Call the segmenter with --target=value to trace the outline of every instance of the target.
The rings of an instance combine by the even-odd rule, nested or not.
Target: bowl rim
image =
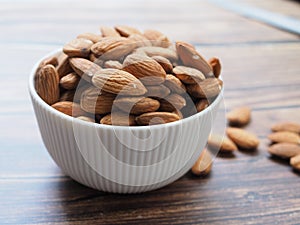
[[[36,62],[31,70],[30,74],[29,79],[28,89],[31,96],[35,101],[45,109],[53,114],[54,114],[62,119],[66,120],[73,123],[73,122],[81,124],[95,128],[107,129],[132,130],[143,130],[151,127],[151,129],[159,129],[162,127],[166,128],[169,127],[175,127],[189,121],[202,116],[204,114],[209,113],[223,98],[224,86],[223,84],[220,92],[215,100],[206,108],[200,112],[186,118],[181,119],[173,122],[162,124],[143,126],[128,126],[108,125],[104,124],[87,122],[65,114],[55,109],[49,105],[38,95],[36,91],[34,82],[36,71],[41,62],[49,57],[53,56],[57,54],[62,51],[61,47],[50,52],[42,57]],[[221,77],[218,78],[222,80]]]

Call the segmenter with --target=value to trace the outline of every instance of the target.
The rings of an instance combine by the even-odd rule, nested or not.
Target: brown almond
[[[290,159],[290,165],[296,170],[300,171],[300,154],[296,156],[295,156]]]
[[[300,146],[296,144],[288,143],[278,143],[273,145],[272,145],[268,148],[268,152],[273,155],[283,158],[290,158],[300,154]]]
[[[166,77],[166,74],[164,70],[159,63],[158,63],[153,59],[147,56],[143,55],[135,54],[131,54],[126,57],[123,63],[123,70],[128,72],[132,74],[136,77],[141,80],[141,82],[147,85],[155,85],[160,84],[164,82]]]
[[[80,77],[74,72],[72,73],[71,73],[61,78],[59,83],[61,87],[67,90],[72,90],[76,88],[80,81]]]
[[[126,114],[119,112],[115,112],[111,114],[109,114],[107,115],[102,118],[101,117],[100,124],[112,125],[119,126],[132,126],[136,125],[135,118],[133,115]]]
[[[151,58],[153,59],[160,64],[165,71],[167,73],[171,73],[173,69],[173,65],[172,64],[167,58],[160,56],[152,56]]]
[[[220,152],[232,152],[237,150],[238,149],[235,143],[225,136],[214,135],[210,135],[209,139],[208,140],[208,146],[213,149],[220,150]]]
[[[204,176],[210,173],[212,166],[212,158],[210,152],[206,149],[204,149],[201,154],[200,156],[196,162],[193,166],[191,170],[194,175],[200,176],[200,175]]]
[[[220,93],[221,89],[220,85],[219,84],[218,79],[214,78],[208,78],[204,80],[203,81],[196,84],[187,85],[186,87],[189,94],[197,98],[207,98],[209,99],[215,97]]]
[[[158,109],[160,105],[159,101],[156,100],[151,98],[145,97],[122,97],[116,99],[113,104],[121,110],[127,113],[129,113],[137,115],[149,112],[153,112],[157,110]]]
[[[256,135],[245,130],[238,128],[232,128],[228,127],[226,131],[227,135],[237,146],[242,148],[243,149],[255,149],[258,147],[259,143],[259,141]]]
[[[160,102],[160,106],[159,110],[162,111],[171,112],[175,110],[181,110],[186,104],[186,100],[181,96],[177,94],[172,94],[164,98],[159,100]]]
[[[268,136],[269,140],[273,142],[274,143],[281,143],[279,142],[291,143],[300,144],[300,136],[297,134],[292,132],[286,131],[280,131],[273,133],[269,135]]]
[[[193,48],[188,44],[183,42],[176,42],[176,47],[178,56],[185,66],[187,66],[195,68],[199,70],[207,77],[211,77],[213,76],[213,72],[211,67],[207,61],[206,61],[202,55],[201,55]]]
[[[77,37],[77,38],[81,38],[89,40],[93,42],[94,43],[98,42],[102,37],[99,35],[92,33],[81,33],[83,34],[79,34]]]
[[[151,46],[152,46],[152,44],[147,38],[140,34],[133,34],[129,36],[128,39],[132,40],[134,43],[135,41],[136,47]]]
[[[147,90],[147,96],[157,98],[164,98],[169,95],[171,91],[169,91],[171,90],[162,84],[159,85],[151,86],[146,86]]]
[[[101,33],[103,37],[120,37],[120,35],[114,28],[110,27],[102,26],[100,29]]]
[[[64,92],[63,92],[60,97],[59,100],[60,101],[74,101],[75,103],[74,95],[75,97],[75,90],[68,90]]]
[[[116,96],[114,94],[108,93],[104,91],[94,87],[91,87],[87,89],[81,94],[81,98],[80,105],[83,110],[90,113],[97,114],[102,114],[109,113],[111,112],[112,106]]]
[[[69,56],[62,52],[60,53],[59,54],[57,58],[58,60],[58,64],[56,68],[60,78],[72,72],[73,72],[73,70],[70,65],[69,60]]]
[[[173,72],[177,78],[181,80],[183,83],[190,84],[195,84],[204,80],[205,80],[205,75],[204,77],[203,73],[196,69],[184,66],[177,66],[173,68]]]
[[[288,131],[300,134],[300,125],[299,123],[291,122],[279,122],[281,123],[274,124],[272,127],[272,131],[276,132],[279,131]]]
[[[220,76],[221,72],[221,64],[219,59],[215,57],[214,57],[210,59],[209,60],[208,62],[212,69],[215,77],[218,78]]]
[[[70,57],[88,57],[90,53],[91,47],[93,44],[94,43],[90,40],[82,38],[79,38],[75,39],[66,44],[63,48],[63,52],[69,56]]]
[[[138,34],[142,35],[142,33],[138,30],[135,28],[129,26],[123,25],[117,25],[119,26],[115,26],[115,30],[122,36],[125,37],[129,37],[129,36],[134,34]]]
[[[57,110],[65,114],[70,116],[77,117],[84,115],[85,115],[85,113],[81,108],[79,104],[72,102],[66,101],[62,101],[64,102],[58,102],[52,105],[51,106]]]
[[[178,78],[173,75],[169,74],[167,74],[166,77],[165,83],[164,83],[166,87],[168,87],[171,91],[175,93],[180,94],[186,93],[186,88]]]
[[[197,112],[200,112],[207,108],[209,105],[209,103],[207,99],[201,99],[197,101],[195,105],[195,106],[197,110]]]
[[[87,122],[95,122],[95,120],[93,118],[85,116],[80,116],[76,118]]]
[[[135,50],[135,53],[141,54],[145,54],[150,57],[157,56],[161,56],[165,58],[166,58],[172,62],[177,61],[178,59],[178,57],[176,51],[172,49],[168,48],[158,47],[152,46],[148,47],[150,46],[146,47],[140,47]]]
[[[245,106],[240,106],[242,107],[238,107],[232,110],[228,113],[227,113],[226,117],[228,121],[231,126],[244,126],[248,124],[250,122],[251,118],[251,110],[249,107]]]
[[[180,119],[183,119],[183,115],[181,111],[180,110],[176,110],[171,113],[173,113],[179,116]]]
[[[58,60],[56,56],[53,56],[49,57],[43,60],[39,65],[36,74],[43,66],[44,68],[44,66],[49,64],[54,66],[55,68],[58,64]]]
[[[91,80],[94,74],[100,71],[102,68],[96,64],[86,59],[82,58],[71,58],[69,61],[71,66],[77,74],[85,80],[89,82],[91,82]]]
[[[35,87],[38,94],[47,104],[51,105],[58,101],[60,93],[59,86],[59,76],[54,66],[49,64],[44,66],[39,70],[35,76]]]
[[[171,44],[171,43],[167,36],[160,32],[156,30],[150,29],[144,31],[144,35],[147,39],[151,41],[153,46],[162,47],[166,48],[170,46]]]
[[[169,112],[148,112],[150,113],[146,113],[139,115],[141,116],[136,117],[136,122],[140,125],[151,125],[168,123],[180,120],[180,118],[177,114]]]
[[[121,70],[123,66],[122,65],[119,61],[113,60],[108,60],[110,61],[107,61],[104,63],[104,67],[107,68],[119,69]]]
[[[115,94],[135,96],[142,95],[144,95],[147,91],[143,84],[134,76],[128,72],[116,69],[103,69],[99,71],[92,77],[92,82],[94,85],[96,87],[107,92]]]

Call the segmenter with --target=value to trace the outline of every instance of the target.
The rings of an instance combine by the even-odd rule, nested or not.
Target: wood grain
[[[300,69],[299,65],[300,51],[300,42],[298,37],[236,15],[206,1],[176,1],[171,3],[154,1],[139,3],[135,1],[109,1],[103,4],[93,1],[74,1],[71,8],[68,1],[51,2],[17,1],[13,3],[6,1],[0,1],[0,48],[5,53],[0,55],[1,66],[0,99],[0,224],[226,224],[298,224],[300,219],[300,190],[299,173],[292,171],[287,162],[269,156],[267,149],[269,142],[266,138],[275,122],[287,120],[300,122]],[[208,177],[198,178],[189,173],[169,186],[149,193],[130,195],[119,195],[99,192],[80,185],[64,175],[51,159],[42,143],[27,90],[28,77],[33,64],[46,53],[57,48],[81,32],[98,32],[99,25],[114,25],[119,23],[133,25],[141,29],[154,28],[162,30],[174,40],[179,39],[197,44],[197,49],[207,57],[217,56],[222,59],[225,88],[225,103],[227,109],[246,104],[253,108],[253,118],[251,124],[245,129],[257,133],[262,143],[256,152],[238,152],[231,156],[216,157],[212,172]],[[292,3],[294,12],[300,7]],[[275,5],[274,1],[266,1]]]

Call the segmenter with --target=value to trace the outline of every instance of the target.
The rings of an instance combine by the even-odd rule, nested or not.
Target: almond
[[[220,85],[219,84],[218,79],[214,78],[208,78],[204,80],[203,81],[196,84],[187,85],[186,87],[189,94],[197,98],[211,98],[215,97],[220,93],[221,89]]]
[[[35,76],[35,87],[38,94],[47,104],[51,105],[58,101],[60,92],[59,87],[59,76],[54,66],[49,64],[44,66],[39,70]]]
[[[162,111],[171,112],[175,110],[179,110],[183,108],[186,104],[186,100],[181,96],[177,94],[172,94],[166,97],[166,98],[158,100],[160,101],[160,106],[159,110]]]
[[[220,152],[232,152],[237,150],[238,149],[235,143],[225,136],[214,135],[210,135],[209,139],[208,140],[208,146],[213,149],[220,150]]]
[[[65,54],[62,52],[58,55],[57,60],[58,58],[58,64],[56,68],[60,78],[72,72],[73,72],[73,70],[70,65],[69,62],[69,57]]]
[[[72,102],[66,101],[62,101],[64,102],[58,102],[52,105],[53,108],[65,114],[70,116],[77,117],[84,115],[85,115],[85,113],[81,108],[79,104]]]
[[[122,126],[132,126],[136,125],[135,119],[134,116],[118,112],[113,112],[115,113],[109,114],[103,117],[100,121],[101,124],[111,125]]]
[[[206,175],[210,173],[212,166],[212,158],[210,152],[206,149],[204,149],[201,154],[197,161],[196,162],[193,166],[191,170],[193,174],[198,176],[202,175]]]
[[[135,28],[129,26],[123,25],[118,25],[120,26],[115,26],[116,31],[122,36],[125,37],[129,37],[129,36],[134,34],[138,34],[142,35],[142,33],[138,30]]]
[[[151,58],[153,59],[160,64],[165,71],[167,73],[171,73],[173,69],[173,65],[172,64],[167,58],[160,56],[152,56]]]
[[[77,37],[77,38],[81,38],[89,40],[93,42],[94,43],[98,42],[102,37],[99,35],[97,35],[93,33],[81,33],[83,34],[79,34]]]
[[[273,145],[268,148],[268,152],[273,155],[283,158],[290,158],[300,154],[300,146],[296,144],[288,143],[278,143]]]
[[[300,136],[297,134],[292,132],[286,131],[280,131],[273,133],[267,136],[273,143],[281,143],[279,142],[291,143],[300,144]]]
[[[116,96],[114,94],[108,93],[104,91],[97,88],[91,87],[90,87],[83,92],[81,96],[80,106],[84,111],[95,114],[101,114],[110,113],[112,108],[113,103]]]
[[[170,46],[171,44],[171,43],[167,36],[166,36],[160,32],[156,30],[149,29],[144,31],[144,35],[147,39],[151,41],[153,46],[162,47],[166,48]]]
[[[228,121],[231,126],[244,126],[248,124],[250,122],[251,118],[251,110],[250,108],[246,106],[242,106],[234,109],[228,113],[227,113],[226,117]]]
[[[106,61],[104,64],[104,67],[107,68],[119,69],[121,70],[123,66],[122,65],[119,61],[112,60],[108,60],[110,61]]]
[[[58,64],[58,60],[57,57],[53,56],[52,56],[50,57],[49,57],[42,61],[39,65],[36,74],[43,66],[44,68],[44,66],[49,64],[54,66],[55,68]]]
[[[161,84],[160,85],[152,86],[146,86],[147,90],[147,96],[157,98],[164,98],[170,94],[170,89],[165,86]]]
[[[127,113],[129,113],[137,115],[149,112],[153,112],[157,110],[158,109],[160,105],[159,101],[156,100],[151,98],[145,97],[120,97],[122,98],[117,98],[114,102],[114,106],[118,107],[121,110]]]
[[[70,57],[88,57],[90,53],[91,47],[93,44],[94,43],[90,40],[82,38],[79,38],[75,39],[66,44],[63,48],[63,52],[69,56]]]
[[[169,112],[148,112],[150,113],[145,113],[137,117],[136,118],[136,122],[140,125],[151,125],[168,123],[176,121],[178,121],[180,118],[177,114]]]
[[[80,116],[76,118],[87,122],[94,122],[96,121],[92,118],[85,116]]]
[[[63,92],[60,97],[59,100],[60,101],[74,101],[75,103],[74,95],[75,97],[75,90],[68,90],[64,92]]]
[[[173,62],[178,60],[178,57],[176,51],[172,49],[159,47],[152,46],[150,47],[140,47],[135,50],[136,53],[141,54],[145,54],[150,57],[155,56],[161,56],[168,59],[169,60]]]
[[[74,72],[72,73],[71,73],[61,78],[59,83],[61,87],[67,90],[72,90],[76,88],[80,81],[80,77]]]
[[[120,37],[120,35],[114,28],[110,27],[108,27],[104,26],[100,28],[101,33],[103,37]]]
[[[239,128],[227,128],[226,132],[228,136],[235,144],[243,149],[255,149],[258,147],[259,143],[259,142],[258,138],[254,134]]]
[[[144,84],[149,85],[155,85],[163,83],[165,79],[166,75],[166,74],[163,68],[153,59],[147,56],[143,55],[135,54],[131,54],[126,57],[123,63],[123,70],[128,72],[132,74],[136,77],[140,79]]]
[[[164,83],[166,87],[168,87],[171,91],[175,93],[180,94],[186,93],[186,88],[178,78],[173,75],[169,74],[167,74],[166,77],[165,83]]]
[[[278,123],[272,126],[272,131],[276,132],[279,131],[288,131],[300,134],[300,125],[299,123],[291,122],[281,122],[279,123]]]
[[[152,46],[152,44],[147,38],[142,35],[138,34],[133,34],[129,36],[128,39],[132,40],[136,45],[136,47],[151,46]]]
[[[218,78],[220,76],[221,72],[221,64],[219,59],[215,57],[214,57],[210,59],[209,60],[208,62],[212,69],[215,77]]]
[[[213,76],[213,72],[211,67],[208,62],[204,59],[204,57],[200,55],[197,51],[188,44],[183,42],[176,42],[176,47],[178,56],[185,66],[187,66],[195,68],[199,70],[207,77],[211,77]]]
[[[95,74],[92,79],[92,83],[98,88],[110,93],[124,95],[134,95],[132,96],[144,95],[147,91],[143,84],[134,76],[128,72],[116,69],[102,69]]]
[[[209,105],[209,103],[207,99],[201,99],[197,101],[195,105],[195,106],[197,110],[197,112],[200,112],[207,108]]]
[[[91,82],[91,80],[93,76],[95,73],[100,71],[101,69],[101,67],[94,63],[86,59],[82,58],[72,58],[68,61],[70,61],[70,64],[76,73],[85,80],[89,82]]]
[[[296,170],[300,171],[300,154],[296,156],[295,156],[290,159],[290,165]]]
[[[205,80],[205,75],[204,77],[203,73],[196,69],[184,66],[175,66],[177,67],[173,68],[173,72],[177,78],[179,78],[183,83],[190,84],[195,84],[204,80]]]

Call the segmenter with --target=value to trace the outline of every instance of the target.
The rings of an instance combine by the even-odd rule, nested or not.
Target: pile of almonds
[[[221,70],[220,61],[214,57],[207,61],[196,50],[191,44],[178,41],[174,46],[164,34],[155,30],[147,30],[143,33],[133,27],[125,26],[116,26],[115,28],[107,27],[100,27],[101,34],[85,33],[79,35],[63,47],[63,51],[58,54],[43,61],[37,69],[35,79],[35,87],[40,97],[48,104],[57,110],[70,116],[87,121],[110,125],[130,126],[160,124],[176,121],[190,116],[207,108],[219,94],[223,85],[219,77]]]

